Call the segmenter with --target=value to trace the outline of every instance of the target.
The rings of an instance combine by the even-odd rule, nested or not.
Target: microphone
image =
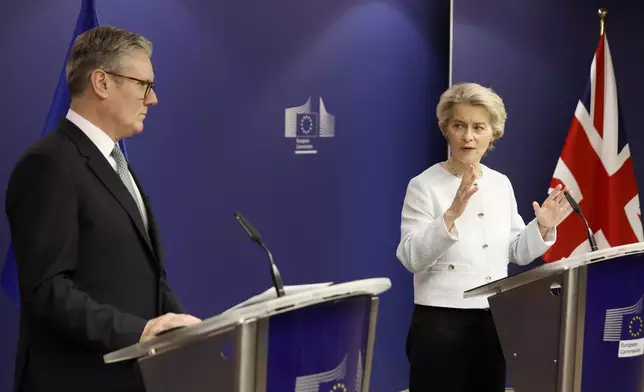
[[[589,226],[587,221],[578,204],[574,199],[569,193],[568,191],[563,191],[564,195],[567,200],[571,206],[573,210],[581,216],[586,227],[588,240],[591,247],[591,251],[597,251],[598,249],[593,233]]]
[[[244,229],[253,241],[260,245],[268,255],[270,264],[272,281],[277,293],[277,297],[281,297],[285,295],[284,289],[280,273],[275,263],[272,255],[268,248],[264,244],[259,234],[250,223],[243,216],[240,212],[235,212],[234,215],[239,223]]]

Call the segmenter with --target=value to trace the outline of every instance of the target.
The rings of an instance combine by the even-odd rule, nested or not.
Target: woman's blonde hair
[[[500,96],[490,88],[487,88],[475,83],[461,83],[452,86],[441,95],[440,100],[437,106],[436,113],[440,129],[445,135],[445,130],[451,118],[454,105],[459,104],[466,104],[484,107],[489,115],[489,121],[493,131],[493,142],[497,140],[503,136],[507,115],[503,101]]]

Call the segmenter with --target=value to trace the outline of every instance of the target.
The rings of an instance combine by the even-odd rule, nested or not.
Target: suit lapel
[[[141,238],[146,244],[153,256],[156,256],[148,234],[145,229],[141,215],[137,207],[134,199],[125,186],[116,172],[112,168],[107,160],[92,142],[81,130],[68,120],[64,118],[61,122],[61,128],[75,143],[79,149],[80,153],[88,159],[87,165],[106,188],[115,198],[125,210],[128,214],[132,222],[135,226]]]
[[[163,258],[161,252],[160,239],[155,217],[151,207],[150,199],[145,193],[137,177],[131,167],[129,167],[130,172],[138,188],[142,198],[147,215],[148,224],[149,230],[148,228],[149,237],[153,250],[156,256],[158,262],[161,267],[163,267],[162,262]]]

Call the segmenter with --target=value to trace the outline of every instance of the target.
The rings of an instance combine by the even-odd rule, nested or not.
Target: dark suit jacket
[[[168,312],[182,312],[181,306],[169,287],[163,265],[159,236],[148,198],[138,183],[148,213],[149,229],[147,234],[133,198],[107,160],[87,136],[69,120],[63,118],[57,128],[27,150],[12,173],[7,191],[6,206],[18,269],[21,300],[19,341],[15,372],[15,391],[78,391],[86,392],[143,390],[142,380],[135,362],[108,365],[103,363],[104,354],[138,342],[147,321]]]

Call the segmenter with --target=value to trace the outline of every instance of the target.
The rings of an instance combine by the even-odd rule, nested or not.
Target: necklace
[[[452,168],[451,163],[451,156],[446,162],[447,167],[450,172],[455,176],[459,178],[463,178],[461,176],[457,174],[455,170]],[[479,173],[478,171],[477,179],[480,179],[482,176],[483,175],[482,168],[479,168]]]

